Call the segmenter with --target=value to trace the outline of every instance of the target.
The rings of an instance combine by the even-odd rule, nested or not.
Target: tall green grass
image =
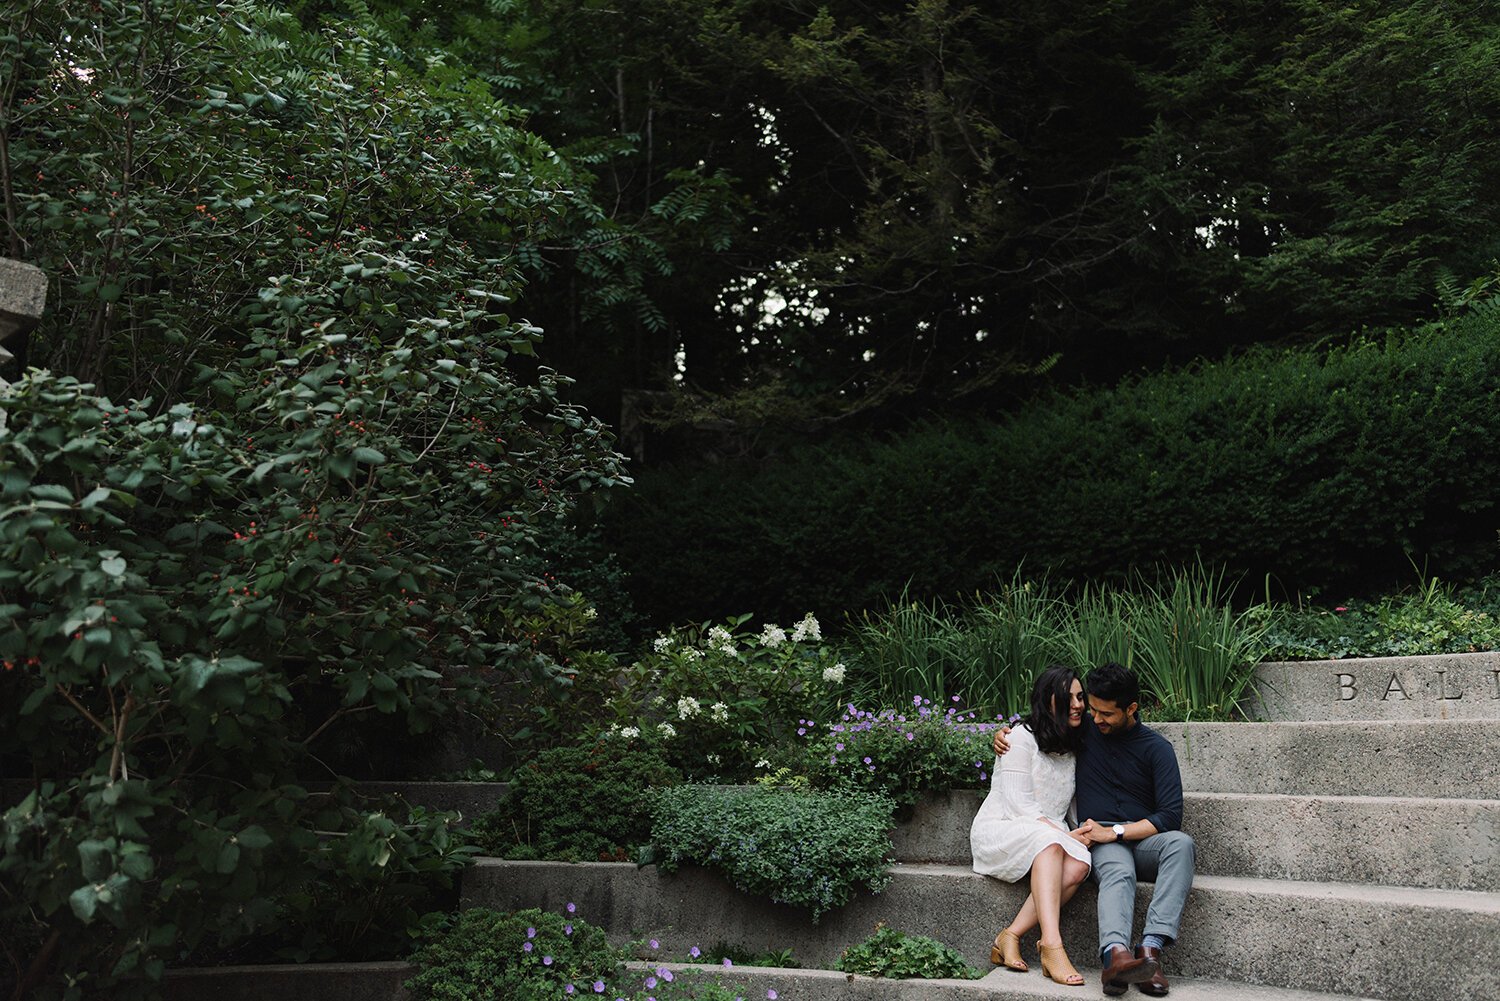
[[[905,705],[918,696],[946,701],[956,696],[973,709],[1001,715],[1025,711],[1033,679],[1048,665],[1062,662],[1083,672],[1112,659],[1134,669],[1143,683],[1143,710],[1153,719],[1231,719],[1252,680],[1270,617],[1261,607],[1234,610],[1224,573],[1199,565],[1150,576],[1138,573],[1123,587],[1090,586],[1070,596],[1053,591],[1045,581],[1014,580],[959,606],[903,600],[880,613],[865,613],[849,640],[847,656],[857,667],[866,704]]]
[[[1141,679],[1144,696],[1155,701],[1158,718],[1182,719],[1193,718],[1223,719],[1232,716],[1253,680],[1253,669],[1264,649],[1265,617],[1251,608],[1235,612],[1228,603],[1228,591],[1222,571],[1208,571],[1200,565],[1153,583],[1137,578],[1137,587],[1131,594],[1133,616],[1128,626],[1135,668]]]

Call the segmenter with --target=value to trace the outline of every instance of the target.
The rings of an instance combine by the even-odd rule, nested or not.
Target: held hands
[[[1085,845],[1113,843],[1116,839],[1111,826],[1097,824],[1094,820],[1089,819],[1069,833]]]

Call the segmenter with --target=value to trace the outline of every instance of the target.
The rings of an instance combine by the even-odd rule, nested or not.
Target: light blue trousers
[[[1131,938],[1138,880],[1154,881],[1155,887],[1147,912],[1143,933],[1158,935],[1169,943],[1177,938],[1182,911],[1193,880],[1196,847],[1191,837],[1180,831],[1159,832],[1139,842],[1111,843],[1094,846],[1091,852],[1093,866],[1092,873],[1098,884],[1097,914],[1100,952],[1110,943],[1134,944]]]

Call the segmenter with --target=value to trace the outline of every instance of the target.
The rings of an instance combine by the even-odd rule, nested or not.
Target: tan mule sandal
[[[991,962],[1000,965],[1017,972],[1026,972],[1029,968],[1020,955],[1018,937],[1006,930],[1002,930],[996,938],[991,953]]]
[[[1039,946],[1042,970],[1044,974],[1057,983],[1065,985],[1078,986],[1084,984],[1084,979],[1072,965],[1063,946]]]

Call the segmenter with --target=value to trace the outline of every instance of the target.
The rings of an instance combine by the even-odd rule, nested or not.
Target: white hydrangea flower
[[[715,702],[711,708],[711,718],[716,722],[727,722],[729,718],[728,706],[722,702]]]
[[[671,738],[676,736],[676,731],[674,726],[667,722],[662,722],[657,725],[658,732],[665,738]]]
[[[842,683],[845,677],[846,669],[844,663],[840,662],[823,670],[823,681],[831,683]]]
[[[706,761],[710,764],[717,766],[722,762],[721,756],[717,754],[708,754],[706,757]]]
[[[697,649],[688,647],[684,649],[682,654],[684,659],[689,662],[695,662],[701,659],[702,655]]]
[[[592,606],[588,606],[583,613],[585,620],[593,620],[597,618],[598,613],[596,608]]]
[[[767,759],[761,758],[755,764],[754,768],[768,768],[772,765]]]
[[[660,706],[666,703],[666,698],[659,694],[652,699],[653,705]]]
[[[686,696],[678,699],[677,704],[677,711],[679,719],[686,720],[701,712],[700,702],[695,698]]]
[[[721,626],[716,625],[710,628],[708,639],[708,645],[711,647],[724,647],[733,648],[733,636],[728,630]]]
[[[674,641],[672,637],[668,636],[659,636],[653,642],[653,648],[658,653],[663,653],[670,649]]]
[[[801,642],[805,640],[817,641],[821,639],[820,625],[810,611],[795,627],[792,636],[793,642]]]
[[[620,730],[621,736],[627,739],[632,739],[640,735],[640,729],[636,727],[625,727]]]
[[[760,636],[760,643],[769,648],[776,648],[786,642],[786,632],[774,624],[767,624]]]

